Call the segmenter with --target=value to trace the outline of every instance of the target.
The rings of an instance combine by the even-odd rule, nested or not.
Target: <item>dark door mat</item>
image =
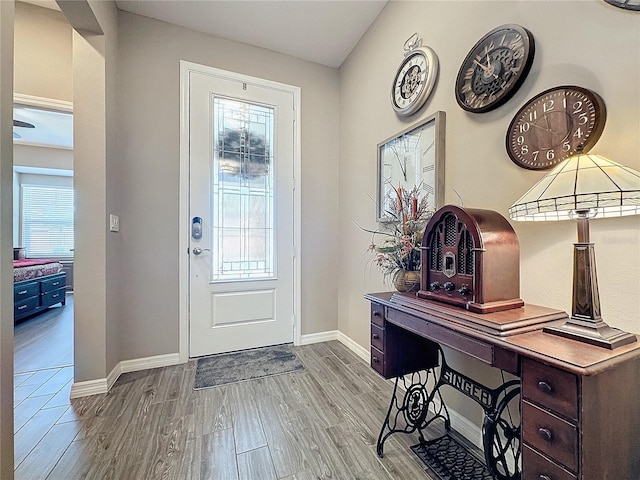
[[[196,390],[249,380],[263,377],[277,375],[305,369],[302,364],[293,352],[290,344],[278,345],[203,357],[198,359],[195,376],[194,389]]]
[[[444,436],[436,440],[429,442],[424,445],[418,444],[411,447],[413,451],[432,472],[441,480],[494,480],[494,478],[484,464],[480,461],[459,442],[449,434],[445,434]]]

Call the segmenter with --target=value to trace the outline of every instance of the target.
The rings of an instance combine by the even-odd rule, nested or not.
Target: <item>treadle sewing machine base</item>
[[[484,463],[451,434],[449,433],[437,439],[414,445],[410,448],[427,467],[429,473],[436,476],[440,480],[493,480],[493,476]]]
[[[488,471],[490,480],[521,480],[520,461],[521,456],[520,399],[520,384],[518,380],[505,381],[497,388],[491,389],[479,383],[450,367],[447,363],[442,348],[434,343],[430,348],[432,352],[429,368],[396,377],[394,388],[386,418],[381,429],[377,444],[377,454],[382,457],[385,441],[393,434],[418,432],[420,443],[426,452],[443,452],[442,446],[447,436],[434,440],[426,440],[423,433],[429,426],[441,421],[447,432],[451,430],[451,422],[448,410],[441,394],[442,387],[449,386],[473,400],[483,408],[485,416],[483,427],[483,449],[486,467],[481,470]],[[460,471],[461,468],[439,462],[435,471],[442,472]],[[482,464],[477,461],[463,463],[472,467],[471,472],[476,471]],[[457,453],[463,453],[463,448],[452,441],[445,441],[450,447],[455,447]],[[401,355],[397,353],[398,361],[401,371],[406,371]],[[400,338],[398,353],[405,350],[404,339]],[[457,476],[454,480],[463,480],[466,476]],[[435,455],[432,459],[445,458],[441,455]],[[474,480],[483,478],[477,477],[470,477]],[[428,457],[419,456],[424,461]]]
[[[384,378],[407,379],[401,393],[395,389],[390,407],[379,438],[378,453],[382,455],[385,437],[395,432],[417,433],[422,447],[430,444],[419,431],[438,418],[446,428],[451,427],[448,413],[440,395],[440,386],[457,384],[487,412],[520,408],[520,424],[500,420],[509,415],[494,417],[493,428],[497,435],[483,435],[484,454],[487,458],[487,438],[510,439],[513,451],[517,452],[519,468],[510,476],[496,478],[571,480],[640,479],[640,444],[637,440],[640,424],[637,406],[640,396],[640,342],[609,350],[544,332],[542,327],[562,323],[568,318],[565,312],[528,304],[511,310],[478,315],[455,307],[417,298],[410,294],[377,293],[364,296],[371,302],[371,366]],[[497,393],[462,375],[445,369],[440,346],[461,352],[479,361],[507,372],[521,379]],[[489,453],[489,458],[501,460],[505,451],[502,444]]]

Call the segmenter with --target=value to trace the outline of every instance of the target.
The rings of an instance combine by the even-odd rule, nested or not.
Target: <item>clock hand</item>
[[[473,62],[475,64],[480,67],[486,72],[490,69],[489,68],[480,63],[474,59]]]
[[[544,131],[548,133],[551,133],[551,130],[549,128],[545,128],[536,124],[537,123],[530,123],[531,126],[535,127]]]

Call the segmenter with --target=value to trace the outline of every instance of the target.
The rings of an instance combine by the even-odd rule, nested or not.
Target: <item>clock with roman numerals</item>
[[[628,10],[640,11],[640,0],[604,0],[608,3],[617,7],[622,8]]]
[[[457,102],[464,110],[475,113],[482,113],[495,109],[510,99],[521,85],[529,72],[534,59],[535,45],[533,36],[527,29],[515,24],[506,24],[493,29],[485,35],[474,45],[461,65],[456,81],[455,92]]]
[[[438,59],[435,53],[431,48],[421,45],[421,41],[417,34],[413,34],[405,43],[405,58],[398,68],[393,80],[391,91],[391,100],[392,106],[398,115],[405,116],[415,113],[422,107],[428,98],[434,86],[438,73]]]
[[[509,126],[506,136],[506,146],[507,152],[512,161],[521,167],[534,170],[549,169],[579,151],[586,153],[594,146],[603,132],[606,119],[606,108],[603,99],[596,93],[586,88],[575,86],[559,86],[544,91],[532,98],[516,113]]]

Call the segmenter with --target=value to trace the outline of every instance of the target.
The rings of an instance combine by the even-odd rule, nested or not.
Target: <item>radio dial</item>
[[[440,283],[436,281],[430,284],[430,288],[432,291],[436,291],[440,289],[441,287]]]
[[[446,291],[450,292],[454,290],[455,288],[455,284],[452,282],[445,282],[443,286]]]
[[[470,294],[470,289],[468,285],[463,285],[458,291],[461,295],[466,296]]]

